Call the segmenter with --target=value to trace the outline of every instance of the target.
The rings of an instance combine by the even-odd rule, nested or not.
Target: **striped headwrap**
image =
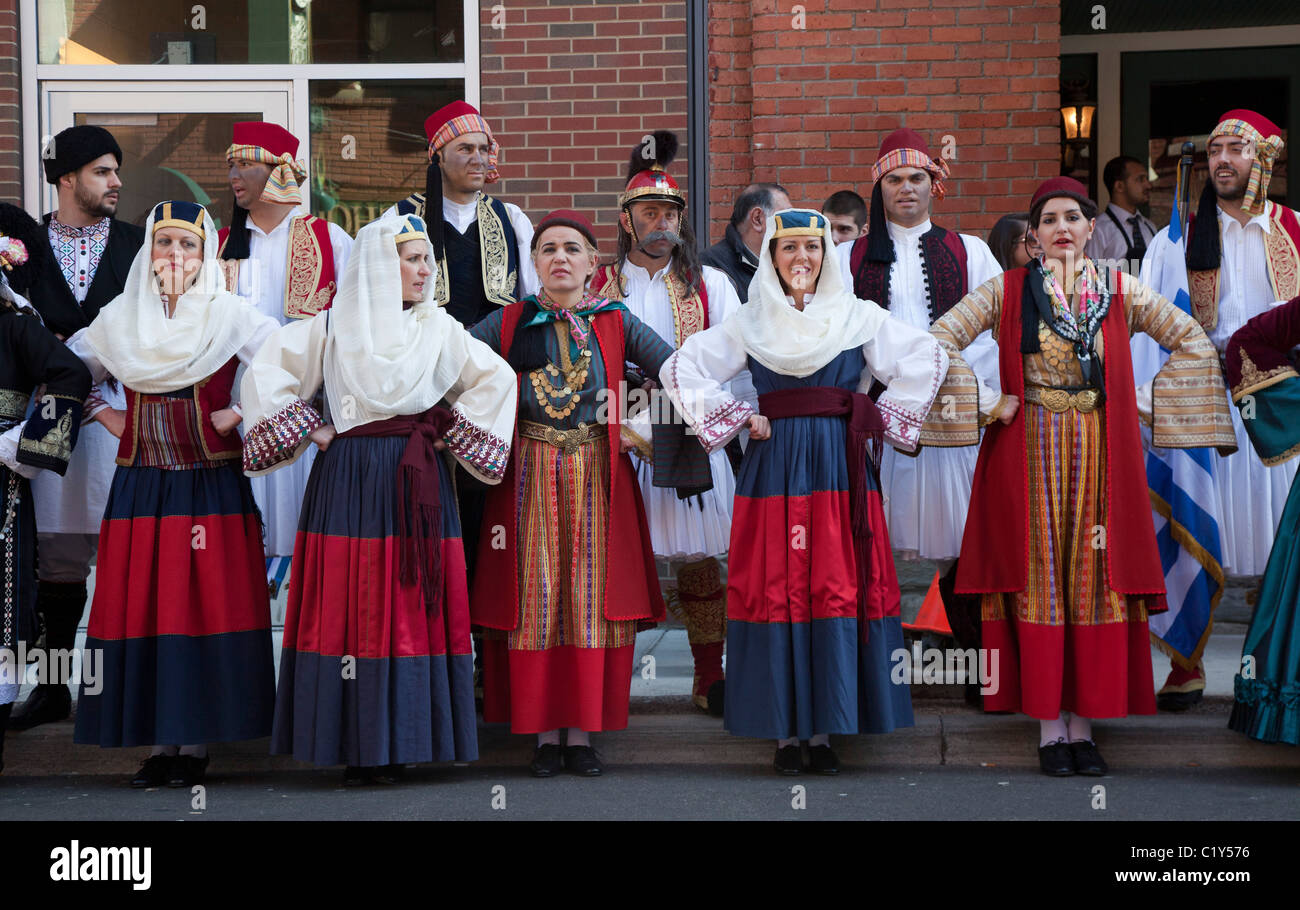
[[[932,178],[931,193],[935,198],[942,200],[947,192],[943,181],[949,176],[949,168],[945,160],[932,158],[924,151],[915,148],[903,147],[894,149],[880,156],[872,167],[872,182],[877,182],[888,172],[902,166],[913,167],[927,171]]]
[[[458,136],[477,132],[485,134],[489,140],[488,166],[484,182],[493,183],[501,178],[497,167],[499,146],[483,116],[470,110],[445,121],[431,134],[428,149],[428,157],[431,162],[433,155]]]
[[[1266,118],[1252,111],[1237,109],[1226,113],[1212,132],[1207,143],[1220,136],[1234,136],[1245,140],[1243,155],[1252,161],[1242,206],[1245,211],[1252,215],[1262,214],[1266,209],[1268,187],[1271,177],[1273,164],[1284,145],[1279,128]]]
[[[282,204],[299,204],[303,201],[300,188],[306,177],[305,165],[288,152],[277,155],[260,146],[244,144],[233,144],[226,150],[226,158],[228,163],[236,159],[244,159],[271,166],[271,171],[260,197],[261,201]]]

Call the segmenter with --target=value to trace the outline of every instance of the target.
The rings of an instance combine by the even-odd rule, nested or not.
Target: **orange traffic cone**
[[[903,628],[911,631],[930,632],[951,636],[952,632],[947,619],[946,612],[939,589],[939,574],[937,570],[914,623],[902,623]]]

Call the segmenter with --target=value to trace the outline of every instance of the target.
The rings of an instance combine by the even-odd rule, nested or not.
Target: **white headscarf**
[[[215,374],[263,327],[268,318],[237,296],[225,291],[224,274],[217,262],[217,230],[205,209],[203,219],[203,263],[192,286],[180,296],[169,319],[152,266],[153,212],[145,225],[145,241],[132,264],[122,294],[104,307],[84,334],[84,339],[109,373],[130,388],[140,393],[157,394],[183,389]]]
[[[845,350],[863,345],[874,337],[880,325],[888,318],[886,312],[873,302],[857,299],[843,284],[828,220],[821,213],[804,209],[791,209],[768,216],[758,269],[750,282],[748,302],[722,324],[743,344],[746,351],[765,367],[779,374],[802,377],[816,372]],[[814,295],[801,311],[792,305],[781,284],[770,250],[778,216],[796,213],[816,215],[822,222],[823,258]]]
[[[323,374],[332,418],[340,433],[363,424],[393,416],[419,414],[441,401],[460,375],[468,356],[468,337],[459,323],[433,300],[438,270],[428,239],[423,240],[428,264],[433,272],[425,281],[422,300],[404,311],[399,251],[395,238],[409,226],[407,216],[390,215],[364,226],[357,234],[348,265],[330,310]]]

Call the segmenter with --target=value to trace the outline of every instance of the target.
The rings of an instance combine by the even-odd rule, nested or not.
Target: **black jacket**
[[[37,310],[48,329],[66,338],[90,324],[103,306],[121,294],[132,263],[144,241],[144,229],[135,225],[112,219],[107,244],[84,302],[79,305],[72,293],[54,256],[43,256],[44,268],[32,277],[27,287],[15,289],[24,295]],[[46,214],[41,221],[47,227],[52,215]]]
[[[734,226],[728,224],[724,239],[706,249],[701,256],[702,264],[716,268],[727,274],[734,286],[742,304],[747,302],[749,284],[758,267],[758,259],[746,246]]]

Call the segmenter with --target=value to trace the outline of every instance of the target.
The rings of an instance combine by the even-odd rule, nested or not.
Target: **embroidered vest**
[[[242,442],[237,430],[221,437],[213,427],[210,419],[213,412],[229,407],[231,390],[240,361],[232,359],[210,377],[184,389],[162,394],[143,394],[126,387],[127,417],[116,460],[118,465],[172,469],[215,466],[226,461],[242,459]]]
[[[307,319],[330,307],[337,288],[335,265],[327,221],[311,215],[293,215],[290,221],[285,286],[284,315],[291,319]],[[218,259],[226,274],[226,288],[232,293],[238,293],[238,274],[241,260]],[[229,235],[229,227],[219,230],[219,256],[224,249]]]
[[[1264,235],[1267,269],[1275,300],[1289,300],[1300,294],[1300,223],[1294,210],[1269,201],[1270,231]],[[1217,326],[1219,301],[1221,292],[1220,269],[1187,271],[1189,293],[1193,315],[1208,334]],[[1188,242],[1189,246],[1195,222],[1194,214],[1188,222]],[[1222,226],[1216,217],[1214,226],[1221,231]]]
[[[927,303],[931,325],[969,292],[966,249],[959,235],[935,225],[919,239]],[[885,309],[889,309],[889,282],[892,263],[866,262],[868,238],[864,236],[855,241],[850,253],[850,270],[853,277],[853,292],[856,297],[873,301]]]
[[[518,242],[504,203],[485,194],[480,194],[477,201],[475,222],[478,227],[479,267],[483,295],[489,303],[499,306],[507,306],[519,300],[519,257]],[[447,306],[451,299],[451,287],[449,263],[444,252],[444,259],[440,263],[435,289],[435,298],[440,306]],[[395,205],[399,215],[413,214],[426,220],[424,194],[414,193]],[[450,233],[460,233],[444,220],[444,242]]]
[[[707,291],[702,279],[696,292],[690,292],[686,285],[670,270],[664,274],[674,320],[674,348],[680,348],[687,338],[699,331],[709,328]],[[596,297],[619,301],[625,301],[627,292],[626,279],[619,281],[620,276],[614,264],[599,266],[590,282],[591,293]]]

